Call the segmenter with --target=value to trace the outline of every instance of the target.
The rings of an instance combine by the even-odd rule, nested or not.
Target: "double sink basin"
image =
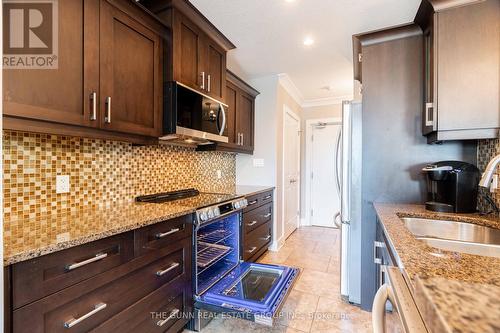
[[[406,217],[401,218],[408,229],[416,238],[426,243],[431,247],[443,250],[485,256],[500,258],[500,230],[484,226],[461,222],[445,220],[438,220],[422,218]]]

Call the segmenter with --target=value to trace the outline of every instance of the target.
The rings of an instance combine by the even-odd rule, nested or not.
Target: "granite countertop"
[[[181,216],[194,213],[197,208],[215,204],[213,196],[205,196],[202,192],[200,196],[163,203],[149,203],[125,202],[97,209],[89,209],[67,214],[43,216],[35,219],[15,220],[4,223],[4,267],[13,264],[104,238]],[[270,187],[257,187],[246,186],[237,188],[224,196],[217,196],[225,200],[254,194],[273,189]]]
[[[477,224],[500,229],[500,221],[499,217],[485,216],[477,214],[455,214],[437,213],[428,211],[421,205],[387,204],[374,204],[377,214],[383,226],[390,245],[396,253],[398,263],[408,283],[427,326],[433,332],[499,332],[498,318],[500,317],[500,258],[487,257],[437,250],[416,239],[405,226],[400,217],[417,217],[452,220]]]

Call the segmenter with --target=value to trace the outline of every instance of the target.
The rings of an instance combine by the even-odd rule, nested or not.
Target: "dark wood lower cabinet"
[[[6,313],[6,318],[12,318],[12,325],[4,332],[23,333],[95,332],[180,332],[187,322],[192,311],[193,299],[191,283],[192,277],[192,230],[188,224],[193,216],[187,216],[156,224],[157,228],[146,227],[130,232],[72,248],[16,264],[6,269],[7,286],[24,287],[24,292],[11,293],[7,303],[24,304],[19,307],[9,307]],[[77,268],[74,272],[80,271],[82,279],[76,279],[72,271],[67,270],[67,262],[72,263],[87,259],[89,253],[93,255],[95,251],[102,252],[103,248],[114,255],[112,261],[97,261]],[[154,244],[145,251],[134,251],[134,246],[140,245],[142,250],[148,247],[145,236],[165,228],[170,230],[180,229],[162,238],[171,241]],[[37,288],[30,288],[29,270],[44,273],[46,278],[39,283]],[[59,283],[59,288],[47,282],[53,276]],[[59,261],[63,263],[60,271],[54,263]],[[27,278],[20,274],[20,271],[26,273]]]
[[[260,193],[255,195],[247,196],[247,200],[250,205],[243,211],[242,236],[242,257],[244,261],[254,262],[266,252],[272,241],[273,235],[273,191],[267,191],[269,192]]]

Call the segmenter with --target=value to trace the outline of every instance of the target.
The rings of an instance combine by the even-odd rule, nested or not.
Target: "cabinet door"
[[[237,134],[240,133],[240,144],[244,150],[253,151],[254,145],[254,98],[244,93],[240,93],[239,97],[237,113]]]
[[[101,126],[105,129],[140,135],[155,136],[160,135],[161,129],[161,59],[161,40],[158,34],[120,9],[112,5],[107,0],[101,0],[100,33],[101,109]]]
[[[206,90],[208,94],[220,101],[224,101],[225,93],[226,71],[226,53],[207,37],[205,40],[205,45],[206,57],[204,67],[207,72]]]
[[[4,106],[3,113],[7,115],[83,126],[97,127],[99,122],[92,117],[93,105],[91,98],[93,92],[98,93],[99,85],[99,40],[98,36],[99,22],[99,0],[66,0],[58,2],[58,25],[65,28],[58,30],[58,69],[3,69],[4,98]]]
[[[206,72],[202,75],[203,70],[200,63],[202,59],[201,53],[203,48],[202,43],[202,34],[199,28],[177,11],[174,14],[174,55],[174,80],[198,90],[204,90],[206,87]]]
[[[227,135],[229,140],[228,144],[237,144],[236,125],[236,113],[237,99],[238,91],[236,87],[230,83],[227,83],[226,88],[226,100],[228,107],[226,111],[227,119],[227,125],[225,130],[224,135]]]
[[[435,102],[435,77],[436,79],[435,70],[435,61],[436,57],[435,52],[434,22],[435,16],[433,13],[428,21],[429,23],[424,32],[424,88],[424,101],[422,117],[422,124],[423,134],[426,135],[436,130],[437,130],[437,106]]]
[[[500,0],[489,0],[438,13],[437,28],[438,47],[437,74],[438,83],[437,92],[438,131],[469,129],[467,130],[495,128],[500,128],[499,96],[500,86],[500,45],[499,41],[500,29]]]

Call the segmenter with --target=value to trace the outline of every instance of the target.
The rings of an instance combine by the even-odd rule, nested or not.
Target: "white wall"
[[[285,104],[300,117],[302,112],[300,105],[287,91],[281,84],[278,74],[247,81],[261,93],[256,99],[255,120],[255,133],[254,152],[253,156],[240,154],[236,158],[236,181],[238,185],[260,185],[276,187],[274,205],[274,225],[273,242],[271,249],[276,250],[284,241],[283,236],[284,232],[282,210],[283,205],[282,198],[282,176],[283,128],[283,110]],[[254,167],[254,159],[261,159],[264,163],[264,167]]]
[[[255,185],[276,186],[276,173],[277,159],[276,155],[277,147],[276,137],[277,119],[277,92],[278,80],[277,76],[269,76],[249,81],[249,84],[261,93],[256,99],[255,112],[255,120],[254,155],[239,154],[236,158],[236,183],[239,185]],[[253,159],[264,159],[264,167],[253,167]]]

